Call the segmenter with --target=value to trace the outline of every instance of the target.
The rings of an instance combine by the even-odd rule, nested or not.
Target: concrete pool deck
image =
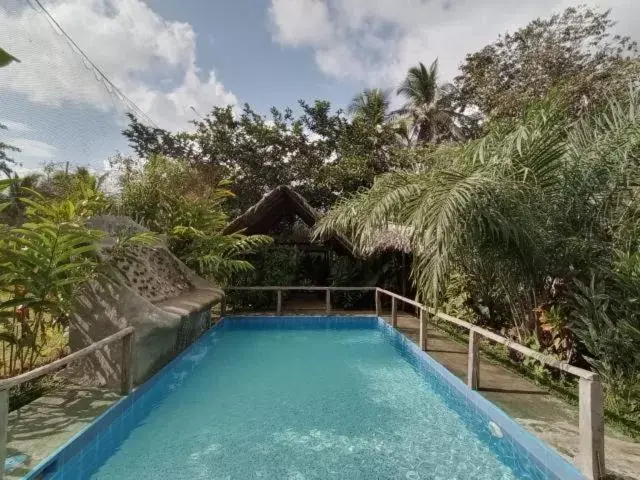
[[[5,479],[15,480],[21,478],[98,416],[119,399],[121,395],[102,389],[68,384],[10,413],[9,418],[7,458],[25,456],[24,461],[10,472],[5,472]]]
[[[105,390],[67,385],[11,413],[9,418],[8,445],[8,457],[25,454],[26,462],[4,476],[8,479],[19,479],[42,460],[53,452],[120,398],[118,394]],[[563,455],[571,460],[578,451],[578,417],[577,408],[554,396],[532,382],[501,366],[481,358],[480,393],[501,408],[538,437],[551,445]],[[611,478],[628,480],[640,478],[640,444],[608,428],[605,444],[607,470],[614,474]],[[446,335],[432,327],[428,327],[428,353],[458,377],[466,379],[467,357],[467,345]],[[398,329],[417,344],[419,329],[417,318],[399,312]],[[285,314],[306,313],[322,313],[322,308],[286,311]],[[382,316],[389,321],[389,315]],[[373,312],[356,312],[368,314]]]

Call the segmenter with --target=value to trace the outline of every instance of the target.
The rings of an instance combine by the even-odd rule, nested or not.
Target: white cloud
[[[54,158],[57,150],[58,149],[54,146],[45,142],[27,138],[19,137],[17,138],[9,138],[8,141],[9,144],[20,149],[20,154],[30,157],[33,159],[49,159]]]
[[[277,28],[275,33],[279,41],[284,44],[298,46],[308,44],[321,45],[332,40],[333,34],[333,28],[329,21],[329,14],[327,6],[322,0],[273,0],[269,10],[271,16]]]
[[[16,134],[21,134],[30,132],[32,130],[30,126],[23,123],[9,120],[1,119],[0,117],[0,125],[4,125],[4,127],[12,133]]]
[[[236,97],[225,88],[212,70],[202,79],[196,60],[196,35],[190,24],[162,19],[142,0],[52,0],[44,3],[50,13],[87,54],[125,94],[162,126],[173,129],[186,127],[186,122],[194,116],[190,106],[206,112],[215,104],[236,104]],[[42,13],[26,6],[26,2],[10,0],[7,7],[0,6],[0,44],[22,61],[2,70],[0,78],[0,88],[21,94],[33,103],[61,108],[67,103],[104,110],[117,109],[121,112],[125,110],[80,58],[54,29]]]
[[[316,62],[321,71],[333,77],[350,79],[369,85],[393,86],[401,80],[408,67],[420,61],[429,63],[438,57],[442,80],[451,80],[455,75],[466,54],[473,52],[496,39],[499,34],[517,29],[537,17],[543,17],[583,2],[567,0],[348,0],[271,0],[270,17],[275,40],[286,46],[312,48]],[[619,21],[618,31],[640,38],[640,24],[632,20],[640,17],[640,2],[625,0],[600,0],[595,6],[612,10],[612,17]]]

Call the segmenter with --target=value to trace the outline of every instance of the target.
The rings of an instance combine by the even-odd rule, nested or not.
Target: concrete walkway
[[[530,381],[503,367],[490,362],[482,357],[480,371],[480,393],[515,419],[542,440],[553,446],[561,454],[572,461],[578,452],[578,410]],[[612,479],[640,479],[640,444],[627,437],[607,428],[605,443],[605,462]],[[457,376],[466,381],[467,367],[467,345],[453,339],[440,331],[430,327],[427,331],[427,353]],[[419,332],[419,323],[416,317],[405,315],[398,315],[398,329],[418,344]],[[385,317],[389,322],[391,317]]]
[[[16,463],[20,462],[14,470],[5,474],[5,479],[20,479],[47,457],[98,416],[112,404],[120,398],[118,394],[96,388],[67,385],[44,396],[17,410],[10,413],[9,420],[7,458],[13,457]]]

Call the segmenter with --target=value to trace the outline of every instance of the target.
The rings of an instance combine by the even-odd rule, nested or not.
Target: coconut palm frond
[[[434,151],[430,168],[420,172],[393,172],[377,177],[373,187],[337,204],[317,225],[316,235],[339,233],[352,241],[357,251],[370,253],[382,231],[398,227],[409,235],[414,259],[413,278],[420,294],[434,303],[442,294],[450,275],[466,265],[481,265],[482,255],[515,269],[522,282],[534,282],[546,257],[542,246],[555,227],[553,222],[573,221],[562,209],[574,207],[567,195],[568,185],[579,180],[577,162],[594,162],[607,154],[611,160],[610,170],[620,169],[623,157],[628,162],[635,157],[629,153],[640,144],[639,111],[633,105],[612,103],[608,112],[596,121],[575,125],[567,123],[564,107],[551,101],[531,108],[517,123],[492,125],[485,137],[460,146],[442,145]],[[557,219],[544,216],[557,210]],[[581,200],[575,207],[584,207],[585,201]]]
[[[381,89],[375,88],[373,89],[366,89],[354,97],[348,107],[348,112],[353,115],[355,119],[363,120],[373,125],[382,125],[389,117],[389,110],[390,106],[389,93]]]

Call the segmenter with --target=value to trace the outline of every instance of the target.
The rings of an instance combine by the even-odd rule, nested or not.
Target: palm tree
[[[348,108],[348,112],[353,115],[354,119],[364,121],[371,125],[375,126],[384,124],[389,118],[389,112],[390,104],[389,95],[387,91],[377,88],[364,90],[353,98]]]
[[[454,88],[451,84],[438,85],[437,81],[438,73],[438,60],[436,59],[428,68],[422,63],[409,69],[406,77],[397,90],[397,94],[405,97],[407,101],[404,106],[395,113],[401,116],[409,117],[413,124],[413,134],[418,142],[438,142],[445,139],[462,137],[460,129],[456,124],[455,119],[463,116],[455,111],[451,104],[451,98]]]
[[[638,200],[629,199],[628,182],[614,181],[630,174],[635,164],[629,160],[640,143],[640,90],[636,89],[625,102],[613,102],[608,110],[577,125],[570,122],[559,102],[551,101],[528,110],[519,124],[493,126],[485,137],[462,144],[440,145],[431,155],[428,169],[419,173],[404,171],[391,172],[377,177],[372,188],[340,202],[317,223],[315,233],[319,237],[337,233],[347,236],[359,252],[366,252],[378,233],[393,225],[408,226],[414,258],[413,277],[421,297],[433,302],[441,297],[452,272],[491,271],[497,285],[508,296],[533,291],[534,285],[550,271],[558,271],[557,258],[565,258],[565,264],[587,268],[594,259],[589,252],[598,251],[594,238],[609,239],[613,213],[604,213],[609,208],[631,205]],[[557,257],[559,251],[570,252],[571,257]],[[640,212],[632,213],[640,225]],[[633,215],[627,207],[625,216]]]

